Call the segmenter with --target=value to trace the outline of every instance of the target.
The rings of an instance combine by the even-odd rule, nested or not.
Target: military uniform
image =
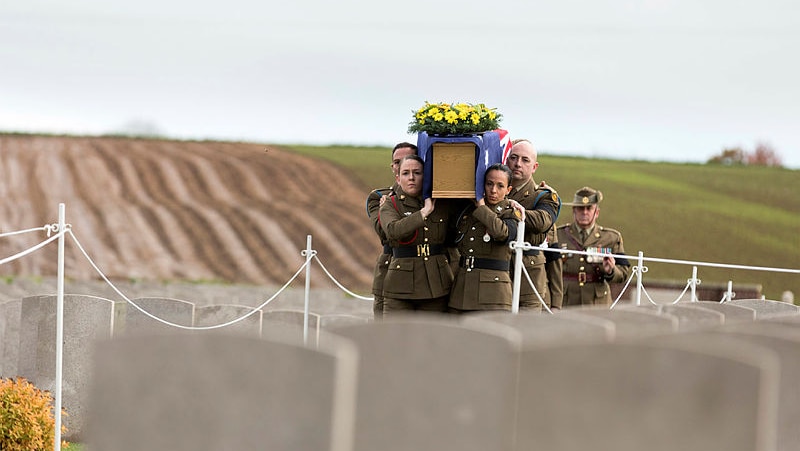
[[[397,187],[396,183],[391,187],[371,191],[367,198],[367,214],[372,224],[373,228],[378,236],[382,247],[382,252],[378,257],[376,261],[373,273],[373,282],[372,286],[373,302],[373,313],[376,318],[382,316],[384,300],[383,297],[383,283],[391,256],[391,247],[379,222],[379,216],[380,200],[384,195],[391,196]]]
[[[551,251],[545,251],[545,271],[547,283],[547,288],[544,293],[544,300],[548,307],[558,309],[562,308],[563,300],[563,269],[561,255],[560,253]],[[548,246],[551,248],[558,248],[556,227],[554,226],[548,233]]]
[[[615,266],[611,274],[606,274],[603,266],[602,257],[568,253],[562,253],[562,271],[564,283],[564,306],[587,305],[610,305],[612,301],[609,283],[621,283],[628,279],[631,269],[629,261],[625,258],[615,258]],[[625,254],[622,236],[619,231],[601,226],[595,223],[589,229],[584,231],[575,223],[568,223],[557,228],[557,237],[559,248],[565,250],[592,251],[621,255]],[[564,205],[579,206],[587,206],[600,203],[603,193],[585,186],[576,193],[574,201]]]
[[[538,186],[532,177],[521,186],[514,187],[508,197],[518,202],[526,209],[525,216],[525,231],[524,240],[533,245],[541,245],[548,236],[548,232],[554,229],[561,205],[561,201],[557,193],[549,188]],[[528,250],[523,252],[523,263],[538,292],[546,301],[552,296],[546,295],[549,290],[546,270],[547,254],[536,250]],[[520,286],[520,309],[526,309],[541,310],[541,304],[533,289],[523,275]],[[557,264],[550,264],[550,271],[557,271],[561,267]],[[557,301],[557,307],[561,307],[560,290]],[[560,279],[560,274],[552,279]],[[513,274],[513,256],[512,258],[512,276]],[[554,240],[548,240],[551,244]]]
[[[519,220],[519,213],[512,208],[508,200],[504,199],[495,206],[480,205],[462,215],[456,225],[458,236],[458,249],[460,254],[459,269],[450,295],[449,308],[458,311],[487,310],[510,310],[512,303],[512,286],[509,271],[511,253],[510,242],[516,238],[517,224]]]
[[[423,219],[420,209],[424,206],[422,199],[406,195],[399,186],[393,195],[383,203],[379,210],[379,220],[382,228],[392,249],[392,255],[383,285],[384,305],[384,313],[394,310],[424,310],[445,311],[453,279],[453,274],[447,254],[446,241],[448,234],[448,220],[451,212],[448,203],[437,201],[434,210],[428,218]]]

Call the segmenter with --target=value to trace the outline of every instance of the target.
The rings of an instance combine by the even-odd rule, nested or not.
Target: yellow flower
[[[434,116],[433,114],[433,119],[436,121],[441,121],[444,117],[445,116],[441,113],[439,113],[437,112]]]
[[[479,123],[480,119],[480,115],[477,113],[473,112],[470,118],[473,124],[477,125]]]
[[[443,135],[473,134],[496,129],[501,115],[493,109],[487,107],[483,104],[468,104],[463,102],[455,103],[431,103],[426,100],[423,107],[413,112],[415,117],[409,124],[408,133],[425,132],[430,134]]]
[[[447,122],[452,124],[457,122],[458,117],[457,113],[451,110],[448,110],[445,114],[445,119]]]

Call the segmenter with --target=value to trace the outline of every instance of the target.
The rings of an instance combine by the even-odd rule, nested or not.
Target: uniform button
[[[424,238],[424,241],[427,242],[430,240],[428,238]]]
[[[473,226],[472,225],[471,230],[475,230],[476,228],[477,227]]]
[[[428,257],[424,257],[424,261],[428,261]]]
[[[585,269],[582,265],[579,269],[579,271],[584,271]]]
[[[470,241],[474,241],[474,237],[470,237]]]
[[[397,264],[396,269],[399,269],[400,267],[400,265],[398,265]]]
[[[424,227],[424,230],[427,231],[430,229],[428,227]]]
[[[495,277],[494,280],[497,281],[500,279],[497,277]]]
[[[474,252],[473,249],[469,249],[468,251],[469,253],[473,253]]]
[[[584,257],[581,257],[580,260],[580,262],[584,262]]]

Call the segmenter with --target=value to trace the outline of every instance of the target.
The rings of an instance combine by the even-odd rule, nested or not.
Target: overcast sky
[[[67,2],[27,0],[0,2],[0,129],[96,134],[149,126],[170,137],[248,140],[269,143],[340,143],[389,145],[416,137],[405,133],[413,111],[427,101],[484,103],[499,110],[510,136],[531,138],[541,152],[568,155],[702,162],[726,147],[739,146],[750,152],[761,141],[774,147],[787,166],[800,169],[800,7],[790,0],[654,0],[632,1],[587,0],[467,2],[406,0],[401,2],[296,0],[292,1],[74,0]]]

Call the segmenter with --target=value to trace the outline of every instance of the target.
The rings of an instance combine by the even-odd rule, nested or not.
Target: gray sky
[[[759,141],[773,146],[789,167],[800,168],[800,9],[791,1],[652,0],[634,1],[585,0],[468,2],[407,0],[402,2],[297,0],[292,2],[108,0],[75,0],[68,2],[8,0],[0,8],[0,130],[94,133],[120,131],[136,122],[150,125],[175,138],[209,138],[281,143],[340,143],[389,145],[416,137],[405,132],[413,111],[427,101],[484,103],[503,114],[502,126],[513,136],[531,138],[541,151],[555,154],[702,162],[726,147],[739,146],[751,152]]]

